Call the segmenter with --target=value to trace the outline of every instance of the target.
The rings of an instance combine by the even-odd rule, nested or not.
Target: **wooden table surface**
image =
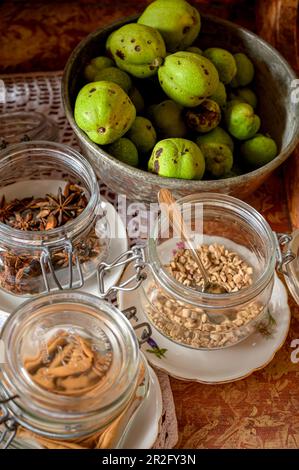
[[[299,448],[299,366],[291,362],[291,340],[299,337],[299,308],[290,297],[292,313],[291,328],[286,342],[268,366],[243,380],[229,384],[212,386],[186,382],[171,379],[179,426],[179,438],[178,447],[187,448]],[[69,54],[79,40],[89,32],[118,18],[141,11],[148,2],[128,0],[111,2],[110,0],[94,1],[90,0],[70,1],[13,1],[5,0],[0,6],[0,73],[54,70],[62,69]],[[274,230],[281,232],[289,232],[295,227],[299,227],[299,206],[298,195],[299,167],[298,158],[294,155],[284,168],[275,173],[248,201],[266,217]],[[255,13],[271,7],[275,2],[270,0],[256,1],[238,1],[230,0],[214,1],[211,7],[208,0],[196,1],[201,11],[208,12],[233,20],[254,30],[258,29],[273,42],[275,37]],[[292,1],[276,2],[281,7],[298,2]],[[286,44],[280,36],[278,43],[282,48]],[[289,43],[288,52],[293,44]]]

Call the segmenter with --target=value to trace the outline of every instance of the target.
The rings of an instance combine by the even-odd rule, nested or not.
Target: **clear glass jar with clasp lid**
[[[169,339],[186,347],[209,350],[230,347],[246,338],[259,327],[267,324],[270,320],[268,308],[273,288],[276,268],[284,274],[292,292],[299,299],[297,257],[299,243],[297,231],[291,235],[274,233],[265,219],[253,208],[244,202],[227,195],[211,193],[183,197],[177,203],[187,225],[193,229],[193,242],[202,255],[202,259],[212,282],[217,282],[227,290],[222,293],[210,293],[202,291],[202,278],[180,234],[173,234],[169,225],[169,220],[164,211],[158,218],[145,247],[136,246],[122,256],[121,262],[131,265],[131,277],[118,286],[111,287],[110,290],[131,290],[138,287],[139,302],[148,319],[155,328]],[[103,280],[107,271],[120,262],[120,258],[109,266],[99,265],[99,291],[101,296],[105,295]]]
[[[10,145],[0,153],[0,288],[12,294],[20,296],[30,296],[56,289],[81,287],[86,279],[96,272],[99,262],[106,258],[109,247],[109,226],[101,206],[98,184],[94,171],[88,162],[76,151],[65,145],[43,141],[36,141]],[[36,225],[37,217],[41,226]]]
[[[81,292],[67,290],[62,292],[48,294],[23,303],[7,320],[2,329],[0,336],[5,352],[5,360],[0,369],[0,424],[0,442],[7,446],[15,439],[13,444],[16,448],[23,440],[23,447],[28,441],[43,445],[43,438],[51,440],[49,446],[55,448],[55,441],[80,441],[82,445],[85,438],[96,435],[95,440],[98,444],[103,440],[103,446],[117,446],[129,420],[140,405],[148,392],[148,371],[147,366],[139,350],[138,343],[146,342],[152,332],[147,324],[140,325],[141,338],[138,340],[132,327],[124,315],[112,305],[92,295]],[[112,425],[117,419],[117,426]],[[109,435],[105,433],[109,428]]]

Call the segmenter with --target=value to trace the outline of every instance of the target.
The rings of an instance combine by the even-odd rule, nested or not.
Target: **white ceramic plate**
[[[101,200],[103,209],[106,210],[107,215],[106,216],[111,227],[114,223],[116,228],[115,233],[118,233],[118,238],[111,238],[108,259],[104,261],[110,262],[128,249],[128,242],[126,229],[121,218],[115,209],[113,205],[108,202],[102,197]],[[18,297],[0,290],[0,309],[6,312],[11,313],[25,301],[30,299],[30,297],[27,298],[23,297]],[[105,287],[106,289],[118,281],[123,271],[123,267],[121,266],[108,272],[105,278]],[[97,295],[97,289],[96,274],[86,281],[81,290],[87,292]],[[48,192],[53,192],[53,185],[49,188],[45,188]]]
[[[149,367],[150,382],[148,395],[138,410],[131,423],[125,435],[120,444],[119,448],[124,449],[150,449],[155,442],[158,436],[161,416],[162,416],[162,395],[158,379],[155,373],[151,367]]]
[[[165,356],[161,359],[146,351],[150,347],[145,344],[142,349],[149,362],[157,368],[178,379],[196,381],[201,383],[216,384],[230,382],[244,378],[257,370],[266,366],[271,360],[284,343],[288,333],[291,315],[288,303],[287,292],[282,282],[275,275],[275,282],[273,292],[269,306],[269,310],[276,323],[270,336],[265,336],[258,332],[253,334],[245,340],[234,346],[218,350],[204,351],[192,349],[179,345],[169,340],[159,333],[154,327],[152,336],[160,348],[168,349]],[[132,292],[120,292],[118,297],[120,310],[133,306],[137,307],[137,322],[149,321],[148,320],[140,305],[138,291]],[[133,273],[129,267],[123,276],[124,280]],[[132,319],[132,323],[136,323],[136,319]]]

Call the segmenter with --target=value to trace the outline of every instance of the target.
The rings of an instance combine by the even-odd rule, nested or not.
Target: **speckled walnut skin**
[[[66,115],[80,143],[83,152],[91,162],[98,176],[113,190],[119,193],[126,194],[129,199],[155,203],[157,191],[161,188],[171,189],[176,197],[204,191],[227,193],[243,199],[260,186],[273,171],[277,167],[289,157],[299,140],[299,105],[291,102],[291,81],[295,78],[295,74],[287,63],[276,50],[252,33],[230,22],[214,17],[202,15],[202,29],[200,33],[200,44],[203,49],[213,46],[227,48],[233,53],[240,51],[248,54],[255,64],[257,92],[260,105],[258,111],[261,116],[264,129],[268,131],[278,144],[279,154],[273,161],[261,168],[246,174],[232,178],[209,181],[191,181],[163,178],[145,171],[131,167],[118,161],[88,139],[85,133],[78,128],[74,122],[73,111],[74,101],[79,90],[83,84],[83,67],[93,57],[103,52],[107,36],[115,29],[137,18],[133,17],[120,21],[100,30],[95,31],[80,43],[71,55],[65,69],[62,87],[62,94]]]

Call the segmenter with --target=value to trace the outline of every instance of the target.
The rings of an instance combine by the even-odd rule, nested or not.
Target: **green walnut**
[[[276,143],[273,139],[268,136],[261,134],[257,134],[253,137],[242,144],[241,149],[241,154],[246,162],[246,163],[255,168],[260,167],[268,163],[276,157],[278,152]]]
[[[184,49],[191,45],[199,34],[201,23],[200,14],[196,9],[184,0],[156,0],[147,7],[138,20],[138,24],[148,25],[158,30],[163,37],[168,51],[173,52]]]
[[[209,48],[204,51],[204,56],[208,58],[215,66],[218,72],[220,81],[226,84],[230,83],[232,79],[233,79],[237,72],[237,67],[235,59],[233,55],[228,51],[224,49],[215,47],[213,48]]]
[[[243,53],[238,53],[234,55],[237,67],[237,72],[230,84],[233,87],[243,87],[248,85],[253,80],[254,76],[254,66],[251,60]]]
[[[187,132],[187,128],[183,119],[182,114],[183,107],[171,100],[166,100],[156,105],[152,105],[148,110],[149,115],[151,118],[156,129],[162,137],[166,138],[169,137],[175,137],[180,138],[185,136]]]
[[[113,58],[119,68],[138,78],[145,78],[154,75],[166,55],[166,51],[165,44],[162,37],[158,31],[149,26],[134,23],[130,23],[113,32],[109,37],[106,44],[107,51]]]
[[[102,81],[100,80],[109,81],[118,84],[127,94],[132,85],[132,82],[130,76],[125,72],[121,70],[116,67],[108,67],[96,73],[95,77],[95,81]]]
[[[232,169],[233,163],[233,155],[231,150],[228,146],[224,144],[214,143],[207,143],[200,146],[201,149],[204,156],[206,168],[207,173],[216,178],[220,178],[227,174]]]
[[[136,111],[134,106],[130,99],[123,89],[113,82],[105,81],[92,82],[84,86],[79,92],[75,103],[74,116],[77,126],[84,131],[92,141],[98,144],[103,145],[112,143],[124,135],[129,129],[134,121],[136,115]]]
[[[119,160],[129,165],[134,167],[138,166],[138,152],[136,147],[134,143],[128,138],[123,137],[108,146],[107,147],[107,152],[112,155]]]
[[[221,109],[224,109],[226,105],[227,100],[227,96],[226,89],[223,83],[221,82],[220,81],[216,90],[210,97],[210,99],[216,102],[217,102]]]
[[[158,174],[159,176],[192,180],[198,180],[202,179],[205,169],[205,161],[202,153],[198,146],[193,142],[189,140],[180,138],[172,138],[162,140],[155,145],[150,159],[148,163],[148,167],[149,171]]]
[[[238,104],[245,103],[244,99],[238,98],[236,97],[228,101],[227,102],[225,108],[225,113],[227,114],[230,109],[235,105]]]
[[[95,81],[95,75],[100,71],[107,67],[112,67],[114,64],[113,60],[107,57],[103,56],[99,56],[92,59],[91,60],[86,66],[84,70],[84,76],[89,82],[94,81]]]
[[[200,149],[203,145],[211,143],[224,144],[228,146],[233,153],[234,149],[234,143],[232,139],[228,133],[223,129],[220,127],[216,127],[216,128],[209,132],[209,133],[201,135],[196,138],[196,142]]]
[[[187,111],[185,116],[185,120],[188,127],[193,130],[202,133],[206,133],[217,127],[220,122],[221,118],[221,111],[219,106],[217,102],[207,99],[197,107]]]
[[[219,82],[219,78],[217,70],[213,64],[205,57],[189,52],[182,51],[168,56],[165,60],[163,65],[159,68],[158,75],[160,84],[165,93],[172,99],[183,106],[190,107],[196,107],[206,98],[213,94],[217,89]]]
[[[144,109],[145,105],[144,100],[140,92],[136,87],[132,87],[128,94],[136,109],[136,111],[138,114],[142,112]]]
[[[257,106],[258,102],[256,94],[249,88],[244,87],[246,88],[241,88],[237,89],[237,97],[243,99],[255,109]]]
[[[137,116],[130,129],[127,135],[132,141],[136,146],[140,153],[145,153],[151,151],[155,144],[157,139],[155,130],[150,120],[146,118],[141,116]]]
[[[249,104],[255,109],[257,106],[257,98],[256,94],[249,88],[245,87],[243,88],[239,88],[230,93],[230,99],[238,99]]]
[[[240,102],[235,102],[226,109],[225,117],[227,128],[230,134],[234,137],[240,140],[245,140],[249,139],[255,135],[258,131],[260,127],[261,122],[259,117],[254,112],[253,108],[248,103]]]
[[[186,47],[185,51],[194,53],[200,55],[204,54],[203,53],[202,49],[199,49],[201,48],[194,46],[192,46],[187,48]]]

